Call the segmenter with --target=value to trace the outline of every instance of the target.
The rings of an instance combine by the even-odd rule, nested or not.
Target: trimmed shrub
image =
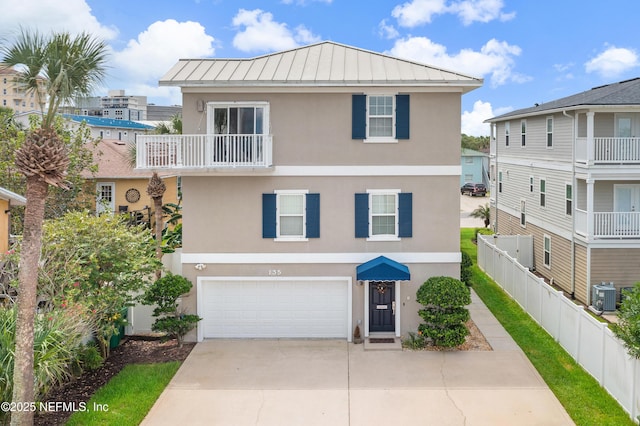
[[[470,292],[469,288],[461,281],[451,277],[438,276],[429,278],[418,290],[416,300],[425,307],[418,312],[425,322],[418,327],[419,332],[435,346],[454,347],[464,343],[465,338],[469,333],[465,323],[470,317],[469,311],[463,307],[471,303]]]
[[[472,284],[471,277],[472,279],[472,273],[470,269],[473,264],[470,256],[464,251],[461,252],[462,255],[460,267],[461,268],[460,273],[460,279],[464,284],[471,288]]]
[[[625,291],[623,295],[625,296],[623,301],[619,308],[618,323],[611,325],[612,330],[617,337],[621,339],[629,355],[640,360],[640,281],[634,285],[631,291]]]
[[[197,322],[201,320],[199,316],[185,313],[180,311],[177,299],[189,292],[192,287],[192,283],[186,278],[180,275],[174,275],[170,273],[165,276],[155,281],[147,290],[142,299],[142,303],[149,305],[157,305],[153,312],[153,317],[158,317],[152,326],[152,330],[166,333],[169,337],[176,337],[179,347],[182,347],[184,336],[196,326]]]

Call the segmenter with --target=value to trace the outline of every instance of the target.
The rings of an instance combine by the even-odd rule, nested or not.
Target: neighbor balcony
[[[137,169],[190,170],[243,169],[268,168],[272,166],[272,136],[260,134],[238,134],[230,135],[196,134],[194,135],[137,135],[136,142],[136,165]]]
[[[588,165],[609,165],[630,164],[628,165],[640,164],[640,138],[636,137],[595,137],[591,138],[585,137],[578,137],[576,140],[575,158],[577,163]]]
[[[585,237],[590,240],[593,239],[640,239],[640,212],[595,212],[590,215],[585,210],[575,209],[575,227],[576,233]]]

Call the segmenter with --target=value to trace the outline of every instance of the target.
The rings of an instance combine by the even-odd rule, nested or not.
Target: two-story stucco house
[[[592,286],[612,282],[618,291],[640,280],[640,159],[640,78],[602,86],[557,100],[508,113],[488,120],[492,127],[491,167],[492,191],[492,206],[498,210],[494,215],[497,232],[503,234],[529,234],[534,236],[534,263],[537,271],[583,303],[590,304]]]
[[[181,87],[183,95],[183,136],[137,136],[138,169],[176,170],[182,177],[183,205],[183,240],[182,273],[196,283],[192,292],[182,300],[183,306],[204,318],[198,326],[196,339],[226,337],[265,337],[342,338],[350,341],[357,324],[365,337],[382,331],[396,337],[415,329],[420,321],[415,295],[419,286],[432,275],[459,276],[459,199],[461,95],[482,85],[481,79],[331,42],[325,42],[249,59],[206,59],[180,60],[160,81],[161,85]]]

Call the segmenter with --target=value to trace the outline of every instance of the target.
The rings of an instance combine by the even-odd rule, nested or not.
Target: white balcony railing
[[[618,239],[635,239],[640,238],[640,212],[594,212],[590,222],[587,212],[576,208],[575,212],[576,216],[575,220],[576,232],[581,235],[588,237],[590,236],[595,239],[615,238]]]
[[[588,164],[635,164],[640,163],[640,138],[632,137],[601,137],[593,138],[591,145],[587,137],[576,138],[575,154],[576,156],[576,161]]]
[[[197,135],[138,135],[136,139],[136,164],[138,169],[200,169],[245,167],[252,168],[264,168],[272,166],[272,135],[209,135],[199,134]]]

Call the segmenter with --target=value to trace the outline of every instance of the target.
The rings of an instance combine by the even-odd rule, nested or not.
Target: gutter
[[[576,256],[575,251],[575,215],[572,210],[572,224],[571,247],[570,260],[571,258],[571,299],[575,301],[575,290],[576,286],[575,279],[575,260]],[[562,114],[572,120],[572,138],[571,136],[572,144],[572,175],[571,179],[572,189],[572,209],[576,208],[573,200],[576,188],[575,179],[575,125],[576,127],[575,116],[570,115],[563,109]],[[587,293],[589,294],[589,289],[587,289]]]

